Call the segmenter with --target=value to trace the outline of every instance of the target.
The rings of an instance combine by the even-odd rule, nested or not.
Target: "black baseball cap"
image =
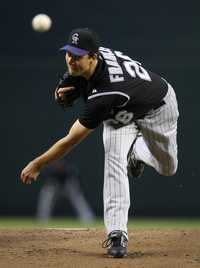
[[[68,43],[63,47],[59,49],[62,50],[63,50],[71,53],[78,56],[82,56],[87,54],[91,52],[93,53],[97,53],[100,45],[99,39],[96,33],[90,29],[88,28],[77,28],[73,30],[72,30],[69,36]]]

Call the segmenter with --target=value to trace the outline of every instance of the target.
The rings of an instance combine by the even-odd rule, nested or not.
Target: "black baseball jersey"
[[[100,53],[97,66],[95,71],[88,83],[85,101],[85,108],[78,121],[84,126],[90,129],[94,129],[103,121],[108,120],[113,127],[117,128],[129,124],[136,119],[143,118],[151,109],[155,109],[163,104],[164,104],[163,99],[167,92],[168,87],[166,81],[156,74],[147,70],[138,62],[125,55],[121,52],[112,50],[112,49],[101,47],[99,50]]]

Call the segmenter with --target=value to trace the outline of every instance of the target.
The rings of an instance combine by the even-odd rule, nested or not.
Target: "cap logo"
[[[79,40],[79,34],[78,33],[74,33],[72,36],[72,43],[77,45]]]

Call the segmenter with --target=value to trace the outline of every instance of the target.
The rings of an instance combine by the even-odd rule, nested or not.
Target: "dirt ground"
[[[122,259],[114,259],[106,256],[105,251],[100,245],[105,238],[105,234],[102,230],[88,229],[73,230],[65,229],[31,229],[5,230],[0,230],[0,268],[21,267],[31,268],[48,267],[48,268],[55,267],[61,268],[65,267],[74,268],[127,268],[133,267],[142,268],[158,268],[170,268],[187,268],[200,267],[200,230],[168,230],[164,229],[156,230],[152,229],[144,230],[133,230],[129,232],[128,256]]]

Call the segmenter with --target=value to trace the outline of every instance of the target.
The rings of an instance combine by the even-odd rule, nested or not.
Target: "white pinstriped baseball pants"
[[[173,88],[168,84],[168,92],[164,99],[166,104],[155,110],[150,111],[144,119],[137,120],[137,122],[118,129],[113,129],[105,120],[104,125],[103,137],[105,153],[104,178],[104,189],[103,193],[104,203],[104,220],[106,229],[108,234],[114,230],[121,230],[127,232],[128,212],[130,205],[130,200],[129,183],[127,175],[127,155],[133,141],[136,137],[138,133],[137,124],[142,135],[138,137],[133,148],[135,154],[137,159],[154,168],[159,174],[167,176],[173,175],[176,171],[178,162],[177,157],[177,122],[179,114],[177,104],[176,97]]]

